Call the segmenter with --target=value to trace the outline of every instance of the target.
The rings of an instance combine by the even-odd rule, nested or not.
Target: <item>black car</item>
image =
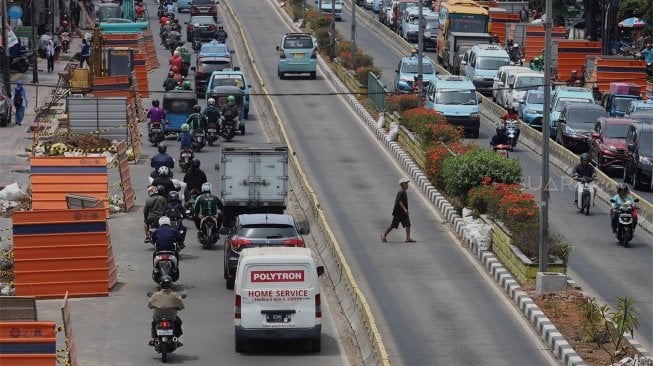
[[[244,214],[236,217],[233,227],[229,228],[222,228],[219,233],[228,235],[225,240],[224,247],[224,277],[226,280],[226,287],[233,290],[238,261],[242,249],[260,246],[281,246],[304,247],[304,240],[302,236],[308,234],[309,230],[305,228],[298,228],[292,215],[284,214]]]
[[[638,122],[630,125],[626,137],[626,148],[624,162],[624,173],[623,178],[624,182],[633,184],[634,189],[643,190],[653,190],[653,124],[649,123]]]
[[[199,95],[205,94],[209,78],[214,71],[220,71],[227,68],[232,68],[231,58],[225,57],[205,57],[198,60],[198,63],[196,67],[192,67],[191,70],[195,71],[195,92]]]
[[[556,134],[555,138],[556,142],[569,149],[576,152],[581,153],[587,152],[589,148],[590,132],[594,127],[594,125],[598,118],[608,116],[608,114],[602,106],[591,103],[569,103],[562,110],[559,118],[556,122]]]
[[[209,16],[192,16],[187,24],[187,41],[192,43],[194,37],[196,28],[195,25],[198,24],[199,36],[201,41],[209,41],[213,39],[217,31],[217,24],[213,17]]]
[[[0,126],[6,126],[11,123],[12,111],[12,103],[10,94],[6,93],[4,86],[0,86]]]

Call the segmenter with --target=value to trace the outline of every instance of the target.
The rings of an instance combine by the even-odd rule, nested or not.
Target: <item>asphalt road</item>
[[[300,77],[278,80],[275,47],[282,34],[289,31],[275,14],[277,3],[252,0],[231,1],[247,33],[248,42],[254,51],[254,59],[286,125],[292,144],[313,187],[330,224],[343,248],[358,282],[370,304],[393,365],[449,364],[520,365],[527,358],[530,364],[555,364],[549,353],[471,256],[454,240],[438,215],[421,194],[408,189],[414,235],[419,243],[405,244],[403,230],[390,233],[387,244],[381,243],[379,235],[389,223],[391,208],[402,171],[375,138],[369,133],[340,96],[283,96],[284,93],[333,93],[334,89],[320,72],[316,81]]]
[[[599,202],[592,210],[589,216],[582,215],[572,206],[573,196],[571,183],[567,173],[551,165],[550,172],[551,199],[549,213],[550,230],[561,235],[575,246],[570,259],[569,276],[580,284],[587,293],[606,303],[615,304],[617,296],[629,296],[635,298],[641,314],[639,330],[634,335],[649,351],[653,350],[653,237],[642,230],[637,231],[633,240],[627,249],[619,246],[610,229],[609,206]],[[358,20],[356,38],[359,46],[373,56],[375,64],[382,70],[382,81],[392,90],[394,71],[399,60],[403,55],[384,38],[381,23],[376,23],[377,27],[371,28]],[[541,179],[541,157],[519,144],[514,153],[510,153],[510,157],[522,161],[525,187],[538,197]],[[482,118],[480,138],[473,141],[482,146],[489,146],[489,140],[494,133],[492,121]],[[343,15],[343,21],[335,24],[345,39],[350,39],[351,13],[347,9]],[[653,193],[636,191],[652,203]],[[427,52],[428,56],[435,60],[435,53]],[[358,7],[357,12],[366,11]]]
[[[336,366],[349,364],[338,329],[343,326],[341,314],[336,308],[334,295],[327,282],[323,280],[322,352],[316,354],[306,353],[303,344],[296,342],[276,342],[260,344],[260,353],[239,354],[234,351],[233,307],[234,291],[226,289],[223,277],[223,243],[221,239],[214,250],[203,250],[196,239],[197,231],[191,221],[185,221],[188,231],[185,248],[180,255],[180,279],[174,286],[175,290],[187,293],[186,309],[179,313],[183,321],[183,347],[170,354],[168,364],[212,365],[260,365],[263,361],[268,365],[296,365],[315,364]],[[156,291],[156,286],[151,277],[152,246],[143,243],[142,206],[146,196],[147,178],[150,172],[149,159],[157,149],[143,140],[143,159],[136,165],[130,165],[132,181],[136,191],[138,206],[129,213],[112,217],[109,222],[114,253],[119,270],[119,283],[108,297],[77,299],[71,299],[73,322],[79,362],[83,365],[157,365],[161,363],[160,356],[148,344],[152,311],[147,308],[147,291]],[[166,74],[170,52],[159,45],[158,26],[155,3],[148,1],[150,23],[155,36],[160,67],[149,74],[150,98],[144,100],[144,107],[149,108],[151,99],[162,99],[162,84]],[[219,162],[219,146],[208,146],[197,155],[215,191],[219,192],[219,175],[212,167]],[[233,144],[244,144],[267,141],[253,105],[247,125],[247,135],[234,137]],[[60,306],[62,300],[39,301],[39,319],[61,319]],[[179,143],[170,138],[166,142],[168,153],[176,159],[179,155]],[[173,170],[175,178],[180,179],[184,176],[178,167]],[[148,138],[144,123],[140,128],[144,138]],[[182,14],[180,20],[188,22],[189,14]],[[229,29],[227,25],[231,37],[236,37],[236,32]]]

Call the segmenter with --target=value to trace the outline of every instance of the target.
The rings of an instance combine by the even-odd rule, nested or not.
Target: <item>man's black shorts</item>
[[[408,215],[393,215],[393,219],[391,225],[391,227],[396,229],[398,228],[400,223],[401,223],[403,228],[408,228],[411,226],[410,221],[410,219]]]

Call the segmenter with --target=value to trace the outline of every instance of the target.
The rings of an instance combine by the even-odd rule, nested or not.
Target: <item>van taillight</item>
[[[320,294],[316,294],[315,297],[315,314],[316,318],[321,318],[321,303]]]
[[[250,240],[239,237],[234,237],[231,242],[231,244],[232,248],[237,249],[244,245],[251,245],[254,243]]]
[[[286,59],[286,56],[284,51],[282,50],[280,50],[280,58],[282,59]]]
[[[287,246],[303,247],[305,246],[304,241],[303,239],[299,238],[294,238],[290,239],[284,240],[283,244]]]
[[[311,58],[313,59],[317,58],[317,49],[314,49],[312,53]]]
[[[241,297],[240,295],[236,295],[235,298],[234,317],[237,319],[241,319]]]

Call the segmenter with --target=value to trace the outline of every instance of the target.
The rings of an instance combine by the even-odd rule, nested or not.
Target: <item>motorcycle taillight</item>
[[[163,255],[158,255],[160,256],[160,260],[163,260],[167,261],[171,260],[172,256],[168,254],[161,254]]]
[[[163,320],[160,324],[160,328],[169,328],[171,327],[171,323],[169,321]]]
[[[190,153],[193,151],[189,148],[185,147],[182,152],[185,153]]]

